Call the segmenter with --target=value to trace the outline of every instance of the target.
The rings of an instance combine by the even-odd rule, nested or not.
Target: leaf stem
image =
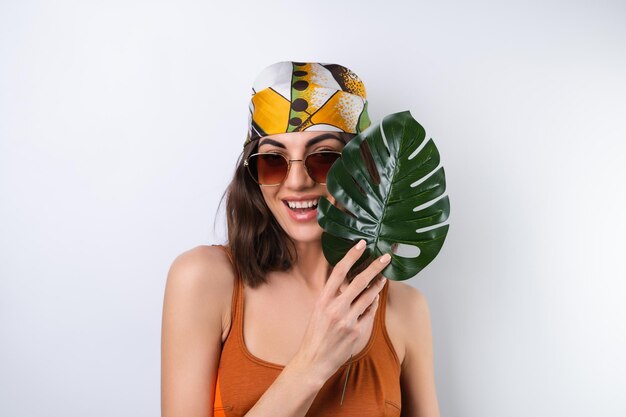
[[[340,405],[342,405],[344,397],[346,390],[348,379],[352,362],[350,362],[348,367],[345,380],[342,394],[341,398]],[[353,355],[351,354],[349,361],[351,361]]]

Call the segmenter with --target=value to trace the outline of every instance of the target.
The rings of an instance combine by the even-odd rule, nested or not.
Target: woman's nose
[[[296,188],[305,186],[309,186],[314,182],[309,175],[303,160],[291,160],[290,164],[291,164],[285,183],[291,187]]]

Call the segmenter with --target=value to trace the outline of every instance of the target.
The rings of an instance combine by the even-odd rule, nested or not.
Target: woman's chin
[[[287,233],[290,237],[295,243],[320,243],[323,230],[321,228],[318,224],[314,224],[309,227],[300,226],[297,230],[288,230]]]

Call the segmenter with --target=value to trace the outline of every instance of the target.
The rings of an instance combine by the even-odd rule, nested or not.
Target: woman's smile
[[[287,197],[282,200],[289,215],[292,219],[298,222],[308,222],[317,218],[317,207],[319,200],[319,195],[305,195],[307,196],[295,197]]]

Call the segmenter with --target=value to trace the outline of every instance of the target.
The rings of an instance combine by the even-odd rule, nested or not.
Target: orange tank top
[[[387,282],[382,290],[378,308],[376,312],[370,339],[363,350],[339,368],[325,383],[314,400],[306,416],[311,417],[316,416],[399,417],[401,408],[400,373],[400,363],[389,337],[385,324],[385,312],[389,282]],[[243,336],[243,316],[244,292],[243,281],[235,272],[235,283],[232,299],[230,332],[223,344],[219,363],[215,390],[214,417],[242,417],[251,409],[282,371],[285,367],[253,356],[246,348]],[[342,405],[340,405],[341,397],[346,381],[346,374],[348,378]],[[232,263],[231,254],[227,247],[223,247]]]

